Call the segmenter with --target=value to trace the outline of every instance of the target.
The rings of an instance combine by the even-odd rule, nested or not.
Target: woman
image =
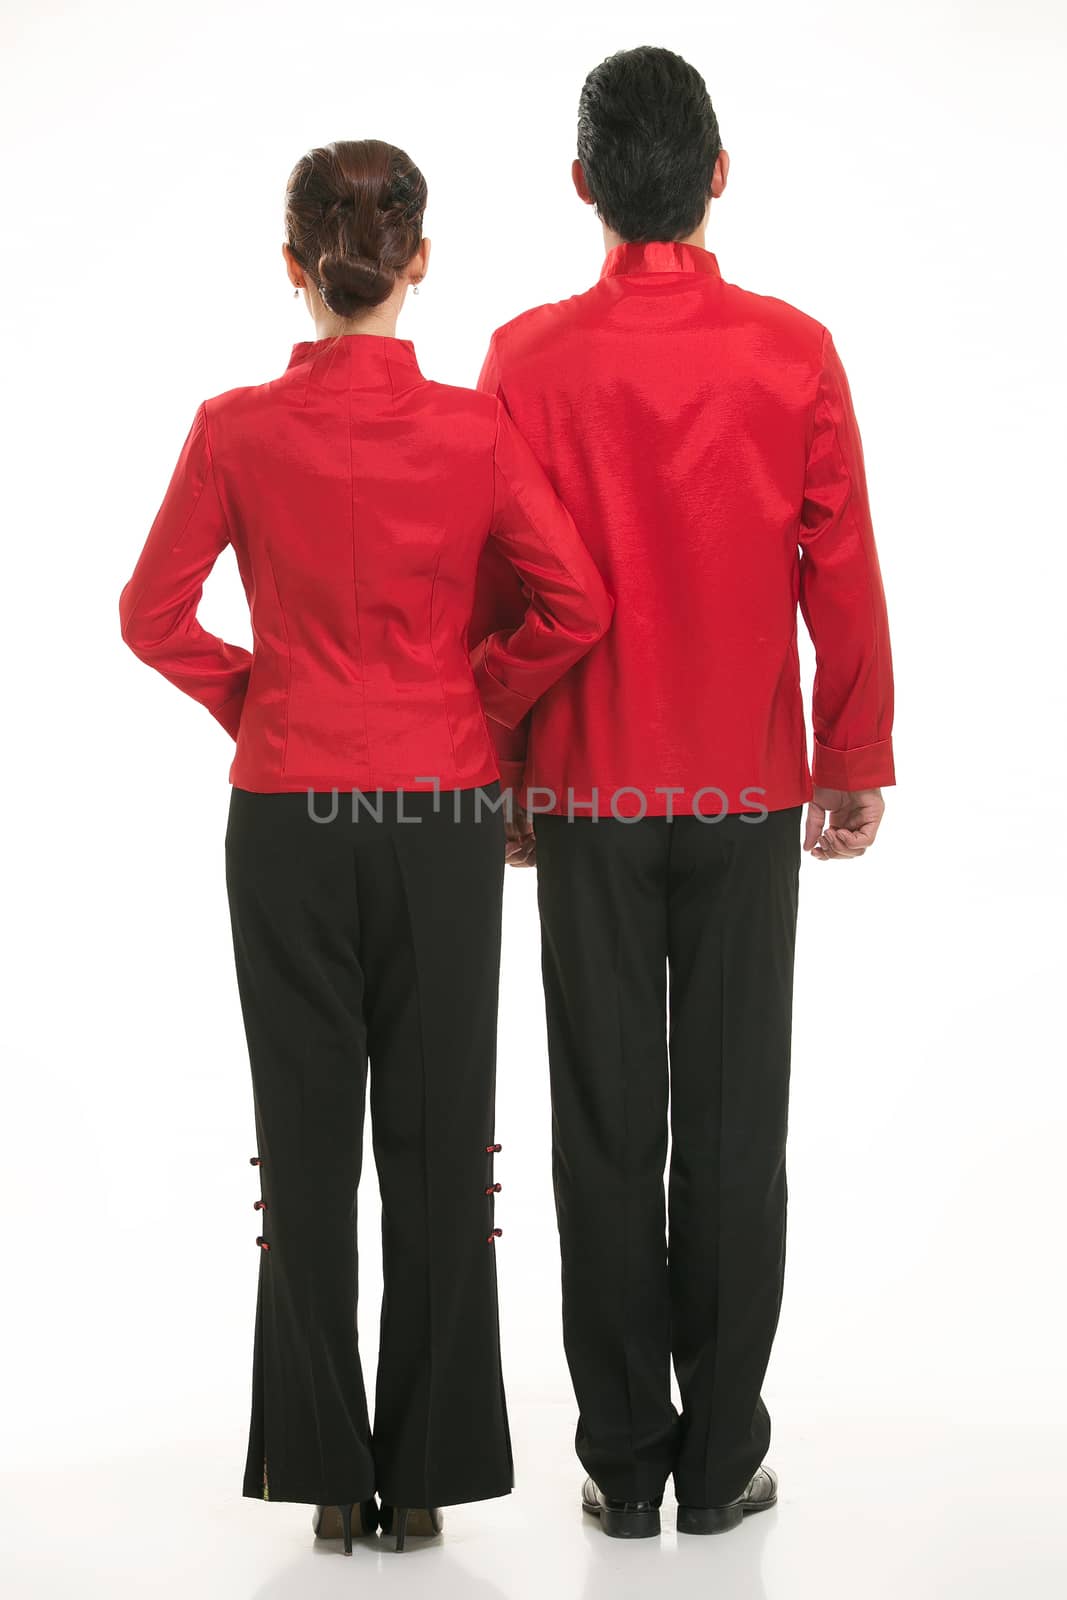
[[[421,236],[427,184],[403,150],[375,140],[311,150],[288,179],[284,254],[290,280],[311,311],[316,339],[296,345],[282,377],[202,403],[120,607],[123,636],[134,652],[207,708],[236,739],[225,856],[235,955],[253,1079],[260,1179],[261,1256],[245,1495],[317,1504],[315,1532],[351,1543],[354,1506],[358,1531],[439,1532],[441,1506],[506,1494],[514,1481],[499,1354],[494,1248],[494,1058],[505,823],[486,715],[509,727],[608,627],[612,605],[570,519],[496,398],[425,380],[410,342],[396,338],[397,313],[427,272],[430,242]],[[384,1293],[373,1434],[356,1345],[356,1206],[368,1057],[374,1145],[383,1205]],[[467,649],[477,565],[488,540],[515,566],[531,599],[521,626]],[[203,581],[226,544],[233,544],[252,613],[252,654],[205,632],[195,618]]]

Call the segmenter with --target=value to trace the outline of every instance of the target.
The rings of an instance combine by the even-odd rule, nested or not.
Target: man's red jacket
[[[808,800],[811,786],[797,652],[797,603],[816,647],[813,776],[817,785],[849,790],[892,784],[893,683],[886,610],[868,507],[861,443],[841,362],[825,327],[788,305],[723,282],[714,254],[693,246],[666,242],[620,245],[608,254],[598,283],[585,293],[523,314],[494,334],[479,385],[501,399],[562,499],[616,601],[613,627],[541,700],[516,732],[493,725],[504,781],[524,785],[535,810],[626,816],[783,809]],[[475,629],[488,634],[522,615],[523,595],[513,573],[490,547],[482,561]]]

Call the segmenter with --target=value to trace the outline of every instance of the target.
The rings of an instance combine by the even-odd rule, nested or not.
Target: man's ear
[[[579,159],[575,159],[572,164],[572,180],[576,191],[579,197],[585,204],[590,205],[594,204],[586,179],[583,167]]]
[[[721,198],[726,187],[730,163],[728,152],[722,148],[717,159],[713,173],[710,193],[710,197],[717,200]]]

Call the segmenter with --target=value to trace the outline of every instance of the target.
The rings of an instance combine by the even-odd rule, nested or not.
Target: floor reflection
[[[662,1537],[638,1541],[611,1540],[602,1534],[594,1521],[587,1520],[582,1543],[585,1574],[580,1600],[646,1600],[658,1590],[670,1594],[673,1600],[685,1600],[699,1596],[701,1600],[768,1600],[763,1573],[765,1547],[773,1537],[779,1513],[777,1508],[746,1519],[741,1528],[726,1534],[707,1537],[676,1535],[672,1509],[664,1508]]]

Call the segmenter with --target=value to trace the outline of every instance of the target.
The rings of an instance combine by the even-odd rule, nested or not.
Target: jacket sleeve
[[[512,630],[520,625],[525,614],[527,597],[515,569],[505,559],[496,540],[489,540],[485,545],[479,569],[475,606],[469,638],[476,646],[490,633],[500,630]],[[512,729],[489,717],[488,726],[499,766],[502,785],[518,793],[523,785],[530,719],[526,716]],[[501,382],[495,334],[489,347],[477,385],[478,389],[495,397],[508,409]]]
[[[601,638],[609,626],[614,606],[593,561],[579,537],[572,518],[554,492],[544,472],[502,405],[498,405],[493,460],[494,487],[489,542],[515,571],[527,598],[522,618],[514,627],[502,617],[471,653],[472,668],[487,716],[509,728],[516,728],[539,697]]]
[[[813,698],[814,751],[813,778],[815,785],[849,791],[895,783],[892,745],[893,681],[887,614],[868,504],[862,448],[846,376],[829,334],[824,332],[821,369],[807,466],[800,534],[800,605],[817,656]]]
[[[162,503],[135,568],[119,599],[122,637],[137,656],[207,708],[235,739],[237,733],[252,660],[250,653],[207,632],[195,618],[204,581],[231,538],[215,481],[204,407],[199,407]]]
[[[491,539],[485,545],[479,566],[475,603],[469,634],[470,641],[476,646],[493,632],[512,631],[522,624],[527,609],[527,597],[515,571],[503,554],[498,541]],[[525,715],[515,727],[507,727],[490,716],[487,721],[499,768],[502,786],[518,793],[523,787],[529,719]]]

